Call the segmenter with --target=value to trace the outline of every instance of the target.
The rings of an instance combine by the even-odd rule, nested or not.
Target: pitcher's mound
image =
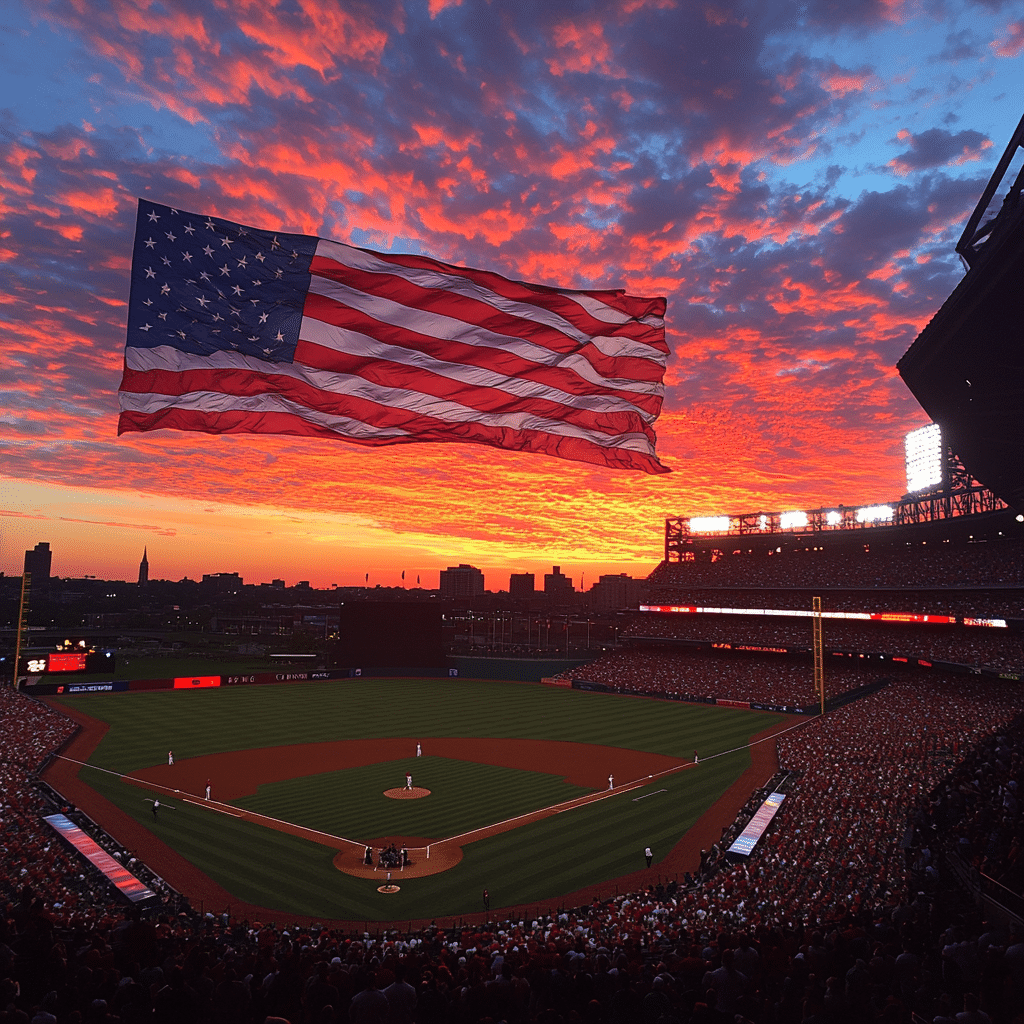
[[[385,790],[384,795],[389,798],[401,800],[406,799],[417,799],[429,796],[431,791],[425,788],[417,787],[410,789],[402,787]]]

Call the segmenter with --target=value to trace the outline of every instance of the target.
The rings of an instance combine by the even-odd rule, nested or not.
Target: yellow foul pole
[[[820,696],[820,705],[821,715],[825,714],[825,693],[823,673],[823,642],[821,604],[820,596],[814,596],[813,601],[813,648],[814,670],[814,683],[816,691]]]
[[[23,573],[18,623],[16,635],[16,643],[12,683],[13,688],[17,690],[18,668],[23,642],[23,638],[27,633],[27,619],[29,603],[29,595],[31,583],[31,575],[28,571]]]

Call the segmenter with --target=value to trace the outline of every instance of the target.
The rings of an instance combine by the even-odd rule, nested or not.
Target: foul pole
[[[820,705],[821,715],[825,714],[825,693],[823,673],[823,643],[821,601],[820,596],[814,596],[813,601],[813,648],[814,670],[814,683],[816,691],[820,696]]]
[[[27,619],[29,603],[29,596],[31,581],[31,573],[24,572],[22,578],[21,595],[18,622],[14,663],[12,681],[12,686],[16,691],[18,679],[18,670],[23,642],[23,637],[27,632]]]

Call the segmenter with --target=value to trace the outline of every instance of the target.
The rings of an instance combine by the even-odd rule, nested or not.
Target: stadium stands
[[[826,649],[918,657],[939,661],[1018,672],[1024,670],[1024,635],[1016,630],[938,625],[904,625],[825,620],[823,628]],[[811,624],[809,619],[791,619],[701,615],[637,614],[620,635],[623,641],[645,638],[689,640],[773,647],[811,648]]]
[[[910,590],[949,590],[967,587],[1024,587],[1024,540],[1012,538],[966,545],[930,544],[879,545],[865,530],[850,543],[825,549],[788,550],[774,555],[734,553],[713,561],[664,562],[651,574],[650,582],[658,586],[768,588],[904,588]],[[738,548],[739,538],[724,538],[721,543],[725,548]]]
[[[689,650],[667,650],[646,647],[609,652],[593,662],[563,674],[590,683],[597,683],[615,693],[634,693],[695,701],[721,700],[748,701],[783,707],[802,707],[816,703],[812,669],[808,662],[774,657],[711,655]],[[832,697],[875,682],[891,674],[889,669],[842,664],[837,666],[830,665],[825,677],[827,697]]]
[[[298,924],[282,928],[177,910],[168,897],[156,911],[128,912],[45,831],[31,772],[48,747],[64,741],[71,728],[54,712],[8,690],[2,696],[3,727],[19,722],[3,765],[4,913],[0,922],[0,1021],[238,1021],[360,1021],[382,989],[392,1019],[431,1022],[510,1021],[703,1021],[741,1018],[759,1024],[809,1020],[888,1021],[930,1020],[977,1000],[996,1022],[1012,1021],[1022,1004],[1021,935],[987,923],[946,883],[945,850],[1014,887],[1019,877],[1019,810],[1013,790],[1024,746],[1017,693],[998,681],[931,674],[891,686],[784,735],[779,742],[780,765],[789,775],[786,800],[761,846],[751,857],[731,864],[723,851],[757,801],[706,855],[694,884],[661,886],[570,910],[553,909],[534,919],[511,919],[376,933]]]
[[[775,548],[762,541],[744,551],[745,537],[700,537],[692,560],[662,562],[649,577],[645,608],[700,608],[700,612],[641,611],[630,615],[619,636],[627,650],[609,653],[572,674],[619,691],[752,701],[782,705],[810,703],[812,624],[808,614],[817,595],[824,613],[954,616],[957,624],[823,619],[824,650],[853,656],[857,663],[825,658],[826,695],[834,696],[862,684],[867,666],[881,654],[877,676],[892,674],[892,659],[959,665],[964,670],[1024,678],[1024,539],[989,529],[975,541],[961,519],[955,527],[932,523],[904,528],[894,543],[884,529],[830,535],[804,547],[792,537],[780,536]],[[808,651],[802,670],[792,657],[731,660],[720,655],[723,649]],[[776,613],[799,611],[802,616],[738,614],[765,610]],[[997,620],[1006,628],[987,628],[977,620]]]
[[[1018,683],[995,678],[995,671],[1020,671],[1024,549],[1015,541],[968,550],[915,547],[727,559],[660,566],[651,578],[653,602],[704,606],[806,609],[810,595],[837,578],[844,586],[822,589],[826,610],[904,611],[1007,618],[1010,629],[828,621],[825,646],[854,651],[857,659],[828,658],[825,679],[831,697],[886,678],[887,684],[823,716],[800,720],[777,740],[783,802],[764,837],[747,858],[726,853],[769,790],[753,793],[738,818],[682,877],[580,906],[544,908],[527,917],[499,912],[468,921],[371,931],[338,924],[268,924],[197,912],[138,863],[131,864],[159,896],[152,907],[127,909],[97,872],[70,852],[40,816],[63,808],[125,864],[133,857],[37,782],[38,767],[71,736],[75,726],[58,713],[20,694],[0,689],[0,839],[3,849],[0,895],[0,1022],[152,1022],[466,1024],[484,1021],[518,1024],[702,1024],[740,1020],[751,1024],[985,1021],[1008,1024],[1024,1019],[1024,811],[1018,789],[1024,757],[1024,720]],[[629,645],[573,672],[617,691],[699,700],[715,698],[786,705],[813,704],[808,663],[797,656],[699,649],[694,644],[809,647],[808,620],[734,616],[637,614],[623,635]],[[972,674],[910,668],[858,656],[876,653],[917,655],[974,667]],[[981,896],[994,898],[1023,916],[984,919]]]

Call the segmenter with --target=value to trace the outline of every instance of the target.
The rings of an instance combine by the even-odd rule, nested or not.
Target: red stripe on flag
[[[502,334],[529,339],[554,351],[569,352],[579,348],[580,342],[556,327],[532,318],[528,308],[520,314],[501,310],[483,300],[441,287],[424,287],[399,276],[354,268],[324,256],[314,256],[310,267],[311,273],[322,278],[339,282],[365,294],[384,298],[415,310],[424,310],[450,317]],[[537,309],[545,309],[561,318],[585,335],[628,338],[651,345],[652,355],[668,353],[662,330],[633,319],[620,323],[612,323],[593,317],[585,307],[561,294],[540,295],[528,288],[505,281],[506,289],[488,288],[493,293]],[[455,279],[473,277],[439,264],[430,268]],[[658,317],[664,314],[664,299],[650,301],[660,303]]]
[[[336,439],[340,436],[353,443],[371,447],[428,441],[441,442],[472,442],[508,450],[532,452],[614,468],[639,470],[659,474],[671,471],[650,455],[619,448],[607,448],[576,438],[562,438],[536,431],[512,431],[502,428],[488,428],[478,423],[446,424],[436,433],[423,433],[403,439],[362,439],[338,433],[297,416],[278,412],[256,412],[234,411],[214,413],[172,408],[152,414],[122,412],[119,417],[118,434],[168,428],[217,434],[232,433],[259,433],[324,437]]]
[[[325,390],[291,375],[255,373],[249,370],[216,368],[179,371],[159,370],[138,371],[125,368],[121,391],[128,394],[180,396],[207,392],[242,398],[255,398],[273,395],[314,411],[334,416],[346,416],[379,428],[399,427],[415,432],[422,430],[460,429],[464,422],[419,413],[399,405],[391,406],[354,396]],[[636,414],[595,412],[572,408],[539,398],[519,399],[493,389],[462,386],[465,396],[446,378],[416,372],[415,392],[464,405],[462,398],[472,399],[474,409],[486,414],[507,415],[522,414],[544,418],[604,434],[610,438],[629,433],[643,433],[653,446],[654,434]],[[380,383],[387,387],[403,387],[398,379],[403,366],[379,369]]]
[[[542,349],[555,353],[551,364],[528,360],[518,353],[492,345],[468,344],[417,332],[411,328],[381,321],[328,297],[311,292],[306,297],[304,316],[365,335],[395,346],[421,352],[448,362],[480,366],[511,377],[528,377],[577,394],[598,393],[614,389],[610,383],[585,381],[574,369],[556,360],[570,354],[581,356],[605,381],[626,380],[657,384],[663,379],[664,367],[650,360],[626,356],[606,356],[593,343],[579,344],[559,335],[566,344],[560,352],[543,345]],[[466,325],[469,333],[475,325]],[[526,342],[534,340],[521,335]]]
[[[528,381],[546,388],[581,397],[594,396],[606,399],[606,403],[634,406],[653,418],[657,417],[663,403],[663,395],[614,389],[581,379],[574,371],[530,364],[509,353],[491,353],[468,346],[425,339],[424,347],[409,350],[426,354],[445,363],[478,368],[513,379]],[[443,366],[438,366],[435,371],[388,359],[379,359],[372,355],[343,351],[300,338],[295,351],[295,362],[316,369],[338,372],[355,372],[367,377],[370,367],[404,369],[446,377]],[[378,340],[399,348],[407,348],[402,343],[407,332],[384,332]],[[560,407],[569,409],[573,406],[557,403]],[[454,375],[453,380],[460,383]]]
[[[568,296],[574,295],[573,291],[511,280],[492,272],[449,265],[419,255],[372,252],[375,257],[385,262],[412,269],[427,269],[465,278],[504,297],[532,304],[555,312],[574,323],[574,317],[586,312]],[[628,295],[622,290],[588,290],[575,291],[580,295],[592,297],[636,320],[646,317],[664,317],[667,306],[666,300],[663,296],[650,298]],[[598,323],[587,315],[589,323]],[[663,350],[669,352],[666,345]]]

